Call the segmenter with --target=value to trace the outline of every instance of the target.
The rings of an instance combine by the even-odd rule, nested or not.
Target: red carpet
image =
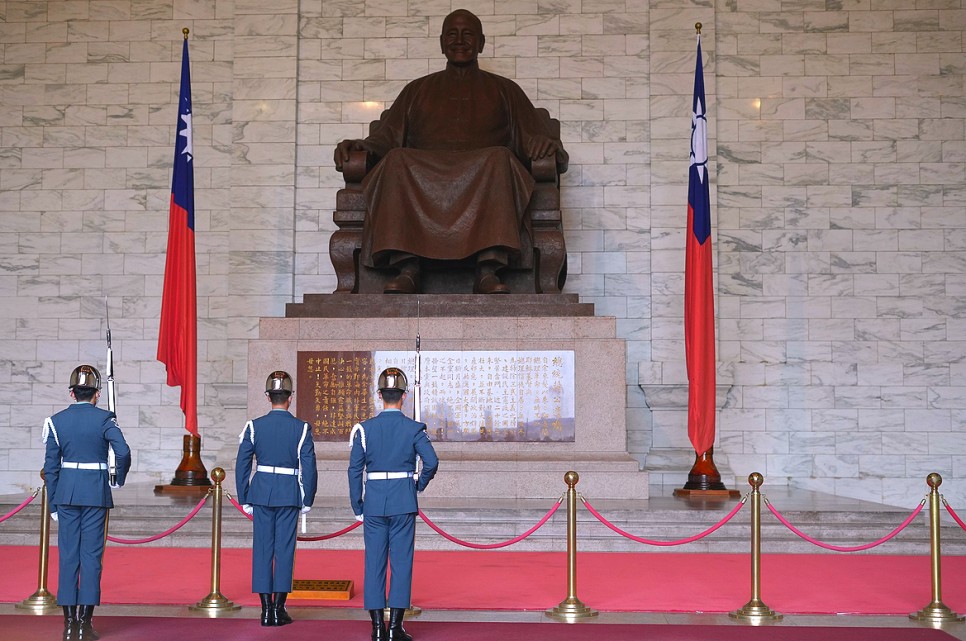
[[[578,557],[578,596],[587,606],[603,611],[726,612],[741,608],[750,598],[750,556],[737,554],[581,553]],[[762,558],[762,600],[773,609],[784,614],[907,614],[921,609],[931,601],[929,556],[825,555],[767,555]],[[417,551],[413,603],[425,609],[512,610],[543,610],[558,605],[567,595],[565,552]],[[210,592],[210,551],[206,549],[110,547],[106,550],[102,600],[106,604],[194,604]],[[324,606],[362,607],[363,551],[307,549],[297,552],[296,579],[353,579],[355,595],[351,601],[294,602]],[[18,602],[33,593],[37,586],[38,551],[34,547],[0,547],[0,602]],[[222,558],[221,593],[239,605],[256,605],[258,600],[250,591],[250,550],[225,549]],[[943,601],[956,612],[966,612],[966,557],[943,558]],[[49,590],[56,592],[56,547],[50,555]]]
[[[406,624],[407,630],[419,641],[599,641],[743,641],[954,641],[953,637],[941,631],[927,628],[838,628],[793,626],[703,625],[621,625],[592,623],[571,625],[551,622],[545,623],[451,623],[414,621]],[[367,640],[369,628],[368,621],[298,621],[282,628],[263,628],[253,619],[162,618],[142,617],[95,617],[96,629],[104,641],[209,641],[223,639],[235,641]],[[0,633],[5,641],[50,641],[61,638],[62,618],[56,616],[8,615],[0,617]]]

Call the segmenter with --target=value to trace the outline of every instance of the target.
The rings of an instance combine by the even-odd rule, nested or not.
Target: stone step
[[[454,448],[462,444],[438,443],[434,444],[443,464],[443,470],[433,481],[431,492],[433,496],[461,496],[470,500],[487,502],[493,497],[504,499],[539,499],[551,502],[567,490],[562,470],[605,470],[579,473],[578,489],[592,496],[606,496],[612,499],[642,500],[648,497],[649,473],[640,471],[638,462],[625,453],[583,453],[579,456],[545,454],[536,455],[495,453],[489,457],[475,452],[471,455]],[[340,451],[335,453],[317,450],[318,490],[317,500],[324,498],[331,499],[339,506],[344,504],[341,498],[348,495],[346,448],[340,446]]]

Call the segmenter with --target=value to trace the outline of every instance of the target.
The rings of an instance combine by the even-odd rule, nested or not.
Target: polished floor
[[[726,625],[739,626],[760,625],[789,627],[800,626],[831,627],[875,627],[909,629],[932,627],[941,629],[956,639],[966,641],[966,622],[951,622],[940,625],[914,621],[906,617],[874,616],[785,616],[779,621],[744,622],[733,619],[726,614],[680,613],[616,613],[602,612],[575,625],[624,624],[689,625]],[[456,621],[471,622],[478,621],[518,623],[556,623],[542,612],[498,611],[423,611],[415,619],[421,621]],[[194,612],[185,607],[141,605],[134,606],[106,605],[98,608],[97,616],[208,617],[206,613]],[[289,610],[294,619],[326,619],[359,620],[360,630],[363,639],[368,627],[368,616],[366,612],[356,609],[291,605]],[[257,619],[258,611],[254,608],[243,608],[236,611],[222,613],[222,617]],[[0,614],[34,615],[16,608],[13,603],[0,604]],[[59,612],[51,611],[48,616],[59,616]]]

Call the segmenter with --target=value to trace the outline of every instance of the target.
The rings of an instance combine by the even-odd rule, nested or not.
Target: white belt
[[[268,466],[266,465],[256,465],[256,472],[262,472],[294,476],[298,474],[298,470],[293,468]]]
[[[84,463],[63,461],[60,467],[67,469],[97,470],[107,470],[108,468],[107,464],[98,462],[90,463]]]
[[[369,472],[367,475],[367,480],[384,480],[395,479],[412,478],[415,474],[412,472]]]

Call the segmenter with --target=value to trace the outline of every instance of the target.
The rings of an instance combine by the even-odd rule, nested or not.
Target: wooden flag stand
[[[700,500],[740,498],[741,494],[738,490],[729,490],[723,483],[719,472],[713,460],[713,447],[701,455],[696,453],[696,459],[688,475],[688,479],[683,488],[676,488],[673,493],[675,497]]]
[[[207,492],[212,486],[208,473],[200,457],[201,447],[201,440],[199,436],[188,434],[183,437],[183,456],[170,484],[164,485],[155,485],[154,494],[175,495],[199,495]]]

